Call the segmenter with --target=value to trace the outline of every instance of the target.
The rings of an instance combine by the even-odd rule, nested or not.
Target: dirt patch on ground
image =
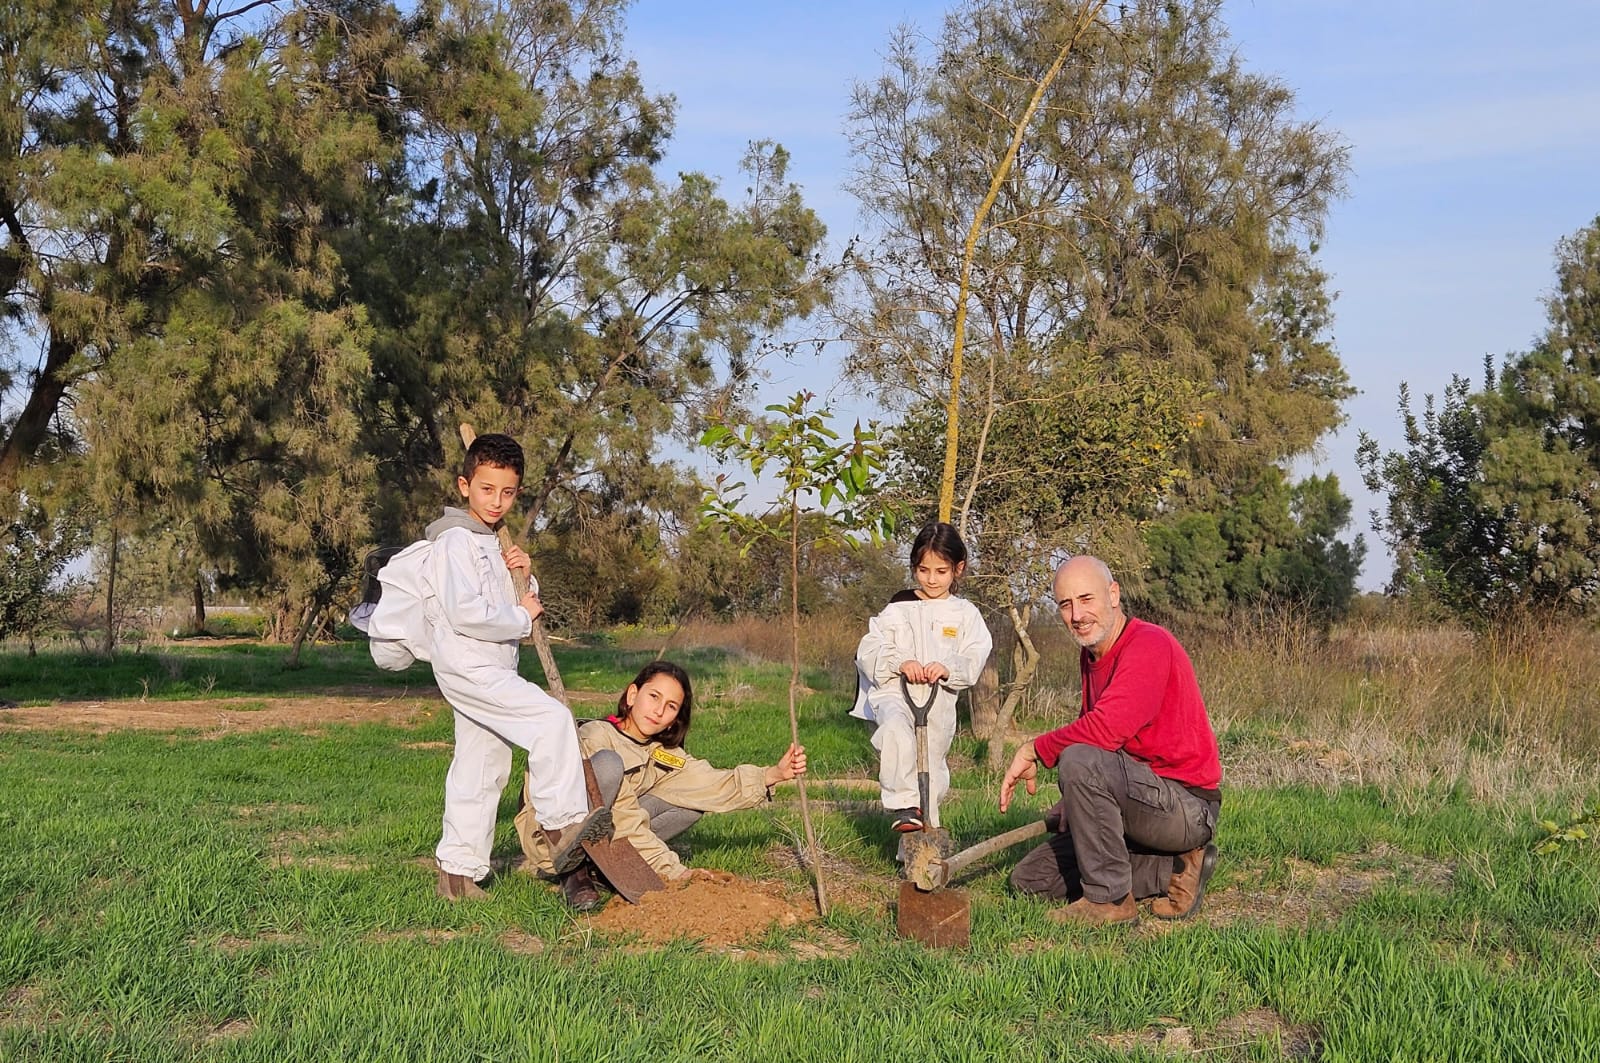
[[[1239,1051],[1264,1041],[1274,1045],[1284,1060],[1315,1059],[1320,1043],[1314,1028],[1290,1025],[1269,1008],[1257,1008],[1226,1019],[1213,1030],[1199,1033],[1172,1020],[1158,1020],[1156,1025],[1140,1030],[1096,1037],[1097,1041],[1116,1051],[1129,1052],[1140,1050],[1176,1057],[1204,1055],[1208,1058],[1233,1058]]]
[[[453,929],[424,928],[392,931],[375,931],[366,935],[367,940],[381,944],[401,942],[416,942],[436,946],[445,944],[462,936],[466,932]]]
[[[1380,888],[1395,883],[1438,891],[1449,890],[1455,872],[1451,865],[1382,845],[1366,852],[1344,856],[1325,867],[1290,857],[1286,862],[1288,877],[1284,884],[1262,885],[1256,873],[1246,870],[1242,883],[1237,876],[1229,888],[1208,890],[1199,920],[1217,927],[1246,921],[1291,927],[1305,926],[1315,921],[1336,918]],[[1171,928],[1183,924],[1171,923],[1162,925]]]
[[[615,898],[590,920],[593,928],[658,946],[681,938],[695,941],[720,950],[750,943],[774,928],[793,927],[815,918],[815,907],[808,908],[809,898],[792,896],[782,884],[729,878],[696,879],[683,886],[645,894],[637,906]]]
[[[219,1041],[243,1038],[254,1032],[255,1028],[254,1022],[245,1018],[233,1018],[211,1028],[204,1032],[201,1041],[208,1044]]]
[[[233,955],[255,947],[277,945],[298,945],[305,940],[302,935],[279,932],[267,932],[254,937],[242,937],[235,935],[224,935],[215,942],[213,947],[226,954]]]
[[[0,713],[0,731],[81,731],[99,734],[124,730],[191,731],[204,739],[272,729],[315,731],[329,726],[371,723],[412,726],[450,709],[436,690],[398,692],[360,686],[336,694],[173,700],[119,700],[58,702],[48,705],[9,708]],[[595,715],[587,706],[607,706],[615,702],[615,693],[568,691],[569,699],[582,715]],[[450,748],[450,743],[416,743],[413,748]]]
[[[378,722],[410,727],[441,711],[449,711],[437,695],[397,695],[345,694],[289,697],[221,698],[178,701],[135,700],[68,702],[11,709],[0,715],[0,732],[20,730],[81,731],[99,734],[124,730],[197,731],[203,739],[272,729],[315,730],[330,726]]]
[[[497,939],[501,947],[514,954],[528,956],[542,955],[546,948],[544,941],[539,937],[520,929],[512,928],[501,933]]]

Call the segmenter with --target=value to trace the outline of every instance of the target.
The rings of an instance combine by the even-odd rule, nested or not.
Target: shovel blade
[[[919,890],[911,881],[901,881],[897,911],[897,930],[900,935],[937,948],[965,948],[970,942],[970,899],[966,890],[937,890],[929,893]]]
[[[655,871],[626,839],[612,837],[583,842],[583,847],[589,858],[614,891],[630,903],[637,904],[644,893],[665,889],[665,884]]]

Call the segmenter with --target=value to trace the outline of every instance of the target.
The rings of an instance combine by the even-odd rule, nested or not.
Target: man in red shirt
[[[1162,627],[1123,614],[1119,587],[1104,561],[1082,554],[1066,561],[1057,570],[1052,590],[1061,615],[1080,646],[1081,710],[1076,721],[1027,742],[1017,751],[1002,782],[998,807],[1005,812],[1020,781],[1030,795],[1037,791],[1038,764],[1056,768],[1062,799],[1046,818],[1057,833],[1022,859],[1010,878],[1018,891],[1072,902],[1055,914],[1064,921],[1094,925],[1138,921],[1137,900],[1153,896],[1152,913],[1163,919],[1186,919],[1198,911],[1218,853],[1211,843],[1220,807],[1221,768],[1218,748],[1189,658],[1174,636]]]

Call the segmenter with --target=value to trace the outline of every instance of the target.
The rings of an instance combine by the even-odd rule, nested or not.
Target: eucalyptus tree
[[[1092,548],[1121,561],[1138,557],[1137,526],[1163,508],[1226,500],[1262,466],[1302,453],[1339,420],[1348,380],[1324,333],[1328,297],[1313,255],[1329,200],[1341,191],[1347,153],[1333,135],[1293,116],[1293,94],[1281,81],[1247,72],[1229,48],[1218,2],[1137,0],[1081,31],[1080,7],[1046,0],[972,0],[950,14],[932,43],[904,29],[891,41],[885,74],[856,86],[850,117],[855,192],[877,240],[857,245],[855,264],[862,297],[846,317],[856,373],[879,384],[880,394],[903,412],[906,445],[929,446],[923,426],[949,377],[957,309],[965,310],[962,457],[959,521],[977,531],[978,571],[1011,576],[991,604],[1007,609],[1024,645],[1028,606],[1044,593],[1050,554]],[[1066,64],[1049,83],[972,250],[968,304],[957,307],[965,237],[1028,102],[1064,50]],[[1012,535],[1010,515],[1043,489],[1056,500],[1028,535]],[[1058,423],[1023,447],[1010,423],[1019,420]],[[1088,479],[1132,487],[1115,494],[1074,489]],[[911,490],[928,499],[932,484],[911,477]],[[1123,431],[1142,438],[1138,446],[1115,445]],[[921,453],[908,455],[909,469],[927,466]]]

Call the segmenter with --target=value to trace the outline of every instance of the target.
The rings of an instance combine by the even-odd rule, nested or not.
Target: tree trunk
[[[285,667],[292,668],[299,668],[302,647],[324,618],[327,609],[333,599],[340,581],[333,573],[325,573],[325,583],[312,591],[296,631],[293,646]]]
[[[800,661],[798,587],[799,529],[800,515],[797,491],[791,491],[791,539],[790,602],[791,624],[791,674],[789,688],[789,710],[792,743],[799,744],[797,704],[800,681]],[[802,820],[807,850],[806,861],[809,865],[814,885],[819,916],[826,917],[828,913],[828,904],[813,824],[810,816],[805,780],[803,776],[796,779],[800,801]]]
[[[206,619],[204,585],[201,575],[197,572],[194,578],[192,604],[192,631],[197,634],[204,632],[206,625]]]
[[[22,467],[35,453],[47,437],[51,421],[55,416],[72,381],[67,377],[67,366],[78,349],[76,344],[66,341],[52,331],[43,366],[39,370],[23,407],[12,424],[11,433],[0,441],[0,494],[16,491]]]
[[[1008,612],[1018,641],[1014,651],[1015,672],[1013,680],[999,709],[995,723],[996,731],[987,748],[987,765],[996,770],[1005,767],[1008,759],[1007,738],[1013,726],[1017,707],[1029,688],[1037,672],[1041,656],[1028,633],[1028,626],[1031,620],[1031,606],[1018,607],[1013,600],[1008,605]]]
[[[1003,738],[1003,733],[995,730],[1001,706],[999,675],[995,660],[992,654],[985,664],[969,696],[971,722],[974,736],[982,740],[991,741],[998,737]]]
[[[106,624],[103,651],[107,657],[115,653],[116,644],[115,593],[120,535],[119,529],[113,524],[111,535],[111,542],[108,557],[108,570],[106,600]]]

